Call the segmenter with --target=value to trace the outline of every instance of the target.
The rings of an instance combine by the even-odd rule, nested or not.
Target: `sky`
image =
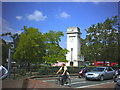
[[[86,32],[83,30],[89,28],[92,24],[96,24],[100,22],[104,22],[106,18],[118,15],[118,3],[116,2],[2,2],[2,33],[11,32],[14,34],[15,33],[19,33],[23,32],[23,26],[38,28],[40,32],[45,33],[50,31],[48,30],[61,31],[64,33],[64,37],[61,37],[61,41],[60,43],[61,47],[66,48],[67,45],[66,44],[67,39],[66,34],[68,26],[69,27],[79,27],[82,34],[81,35],[82,39],[86,37]],[[10,41],[10,38],[6,37],[3,37],[7,40],[5,41]]]

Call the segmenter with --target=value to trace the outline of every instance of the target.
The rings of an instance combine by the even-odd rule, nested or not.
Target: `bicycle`
[[[70,75],[67,75],[67,78],[63,81],[63,85],[65,85],[71,87],[71,82]],[[61,85],[62,81],[62,76],[60,75],[58,75],[58,77],[56,81],[56,85],[57,84]]]

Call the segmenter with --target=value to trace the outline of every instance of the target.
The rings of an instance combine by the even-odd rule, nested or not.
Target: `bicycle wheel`
[[[58,78],[56,80],[56,84],[61,85],[61,79],[62,79],[60,75],[58,75]]]
[[[57,78],[55,82],[56,82],[56,84],[60,85],[61,84],[60,79],[61,78]]]
[[[71,79],[69,78],[66,79],[66,84],[69,86],[71,86]]]

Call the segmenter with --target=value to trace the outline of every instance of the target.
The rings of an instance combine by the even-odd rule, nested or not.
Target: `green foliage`
[[[5,40],[2,39],[2,64],[4,65],[5,64],[8,57],[8,51],[9,47]]]
[[[48,66],[50,67],[46,66],[41,67],[37,68],[36,73],[37,71],[37,75],[56,75],[56,72],[59,70],[60,66],[52,67],[54,66]],[[69,75],[74,74],[78,74],[81,69],[85,67],[83,66],[78,67],[76,66],[77,67],[71,66],[73,67],[70,66],[68,67],[66,68],[68,68],[68,72],[71,74]],[[89,66],[87,67],[91,70],[96,67],[94,66]]]
[[[48,67],[41,67],[40,69],[39,67],[38,74],[41,75],[48,75],[48,73],[50,74],[54,74],[50,72],[53,70]]]
[[[111,18],[107,18],[103,23],[98,23],[94,25],[93,25],[87,29],[85,29],[87,33],[87,34],[86,38],[82,40],[82,51],[83,49],[82,53],[87,59],[88,61],[92,61],[93,63],[93,60],[102,60],[113,61],[113,62],[117,61],[118,57],[118,18],[119,17],[115,16]]]
[[[60,37],[64,35],[62,32],[58,31],[59,32],[51,31],[49,33],[45,33],[44,36],[45,41],[46,49],[45,57],[44,58],[47,63],[55,63],[57,61],[66,62],[66,59],[65,54],[67,53],[67,49],[63,49],[59,46],[59,42],[61,41]]]
[[[25,29],[25,30],[20,36],[19,44],[17,48],[16,47],[16,52],[14,54],[14,59],[17,60],[21,60],[23,62],[31,62],[29,63],[34,62],[32,63],[36,62],[40,62],[42,63],[43,61],[42,56],[43,58],[44,46],[43,37],[41,33],[42,32],[37,31],[39,30],[32,27],[30,28],[26,29],[28,30]]]
[[[9,36],[11,39],[12,37],[13,42],[10,42],[6,43],[6,41],[2,39],[2,64],[5,65],[6,63],[6,61],[8,57],[8,50],[10,49],[14,52],[14,48],[15,48],[17,47],[19,40],[19,36],[16,32],[16,34],[12,34],[11,32],[7,32],[9,33],[5,33],[1,35],[2,37]],[[13,45],[14,47],[13,49]]]
[[[65,54],[67,53],[67,49],[62,49],[59,44],[59,43],[61,40],[61,36],[65,35],[62,32],[58,31],[59,32],[51,31],[49,32],[42,35],[42,34],[39,30],[32,27],[31,28],[27,28],[27,26],[24,26],[24,32],[20,35],[19,40],[19,42],[17,48],[16,47],[15,52],[13,56],[14,59],[19,62],[23,62],[27,65],[28,63],[30,66],[30,63],[37,63],[35,64],[40,63],[38,64],[43,63],[54,63],[59,60],[59,61],[64,62],[66,62],[66,59]]]
[[[26,74],[25,69],[17,69],[17,73],[21,76],[25,76]]]
[[[8,44],[10,49],[12,47],[11,44],[15,45],[14,46],[14,48],[16,48],[18,44],[19,40],[19,36],[18,33],[13,34],[10,32],[6,33],[5,33],[1,35],[2,37],[5,36],[10,36],[8,37],[12,38],[13,42],[9,42]]]

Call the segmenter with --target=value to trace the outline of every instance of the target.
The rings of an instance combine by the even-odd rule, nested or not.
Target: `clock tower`
[[[70,66],[79,66],[82,61],[80,54],[81,56],[81,49],[80,36],[81,32],[80,34],[80,29],[77,27],[69,27],[67,30],[67,50],[69,51],[66,56],[66,58],[68,61],[69,62],[65,65]]]

